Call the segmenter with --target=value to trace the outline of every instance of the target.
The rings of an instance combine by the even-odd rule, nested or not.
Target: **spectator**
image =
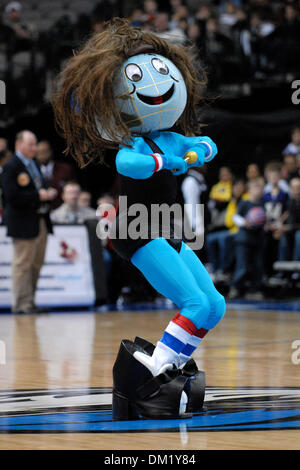
[[[92,17],[91,23],[92,29],[92,33],[100,33],[104,30],[105,24],[104,20],[100,18],[96,17],[94,17],[93,19]]]
[[[298,175],[300,176],[300,154],[299,152],[296,156],[296,162]]]
[[[281,162],[277,161],[271,161],[265,165],[264,173],[266,182],[264,193],[264,201],[266,202],[271,201],[276,203],[280,200],[280,204],[286,205],[281,201],[286,201],[288,198],[289,190],[289,186],[287,182],[282,178],[283,170],[283,166]],[[272,212],[271,209],[266,213],[276,219],[282,212],[282,207],[274,206]]]
[[[246,176],[247,182],[250,182],[252,180],[256,180],[261,177],[261,175],[259,167],[256,163],[252,163],[248,165],[246,171]]]
[[[225,9],[223,13],[221,13],[219,20],[221,27],[225,27],[223,31],[229,31],[230,27],[234,26],[237,21],[236,10],[236,5],[231,1],[226,1],[225,5]]]
[[[254,300],[261,300],[263,296],[261,291],[263,278],[263,247],[264,231],[263,226],[264,220],[263,200],[262,202],[263,190],[263,186],[260,180],[251,180],[248,187],[249,195],[249,199],[241,201],[238,206],[237,214],[233,216],[233,221],[239,228],[234,240],[235,260],[235,270],[228,298],[233,299],[243,296],[247,288],[249,293],[248,297]],[[256,222],[253,216],[250,218],[252,209],[260,210]]]
[[[118,203],[118,198],[115,198],[112,193],[108,192],[102,194],[97,200],[97,208],[96,215],[101,219],[105,219],[107,230],[106,228],[107,238],[102,240],[104,247],[108,247],[110,251],[114,251],[113,247],[109,240],[109,234],[111,227],[112,223],[114,220],[116,215]]]
[[[3,138],[0,138],[0,225],[2,222],[3,212],[2,191],[2,179],[1,177],[5,163],[7,162],[11,155],[11,153],[8,149],[8,143],[7,139]]]
[[[216,201],[221,202],[229,202],[231,196],[232,182],[233,176],[230,167],[221,167],[219,171],[219,182],[212,186],[210,193],[210,198]]]
[[[195,19],[200,28],[201,32],[201,34],[204,38],[206,31],[206,24],[208,19],[212,16],[212,12],[211,8],[207,5],[203,4],[198,9],[195,14]]]
[[[276,161],[270,161],[265,167],[264,172],[265,178],[267,182],[265,186],[265,190],[263,190],[267,193],[272,191],[273,185],[274,184],[280,188],[283,192],[289,193],[289,186],[286,180],[285,180],[281,177],[282,171],[282,165],[280,162]],[[267,174],[269,174],[269,181],[268,182],[268,178]]]
[[[102,252],[105,265],[107,279],[108,293],[108,303],[115,303],[121,294],[127,292],[126,296],[128,301],[136,301],[136,296],[141,299],[145,300],[149,294],[149,285],[145,279],[142,279],[136,271],[132,269],[118,256],[113,247],[110,238],[110,231],[112,223],[116,215],[117,209],[117,201],[111,193],[104,193],[97,199],[97,215],[107,236],[101,239],[102,245]]]
[[[237,209],[239,204],[242,200],[249,200],[249,195],[247,191],[248,185],[243,178],[238,177],[234,181],[232,187],[232,197],[226,209],[225,223],[227,228],[233,233],[237,233],[239,228],[235,223],[233,219],[235,214],[237,213]],[[254,181],[256,182],[260,181],[259,178]]]
[[[232,197],[226,209],[225,218],[225,223],[226,229],[213,233],[208,234],[206,238],[206,245],[209,261],[212,265],[212,272],[214,275],[216,281],[222,281],[227,279],[226,273],[232,264],[233,260],[233,242],[235,234],[238,232],[238,227],[234,222],[233,218],[237,211],[237,207],[241,200],[246,200],[250,197],[246,193],[246,188],[244,180],[240,179],[237,179],[232,186]]]
[[[267,183],[264,191],[263,200],[265,207],[268,222],[271,224],[279,220],[279,219],[286,210],[287,204],[289,197],[288,192],[280,184],[282,167],[280,162],[271,162],[266,165],[265,170],[265,175]],[[288,185],[287,188],[289,190]]]
[[[23,21],[21,17],[22,13],[22,4],[16,1],[8,3],[5,8],[5,12],[7,15],[7,23],[10,28],[14,31],[15,35],[15,52],[20,51],[26,50],[30,48],[32,41],[35,37],[36,34],[31,25],[30,26]]]
[[[57,197],[53,201],[51,207],[53,209],[55,209],[61,205],[63,201],[62,202],[61,194],[64,186],[67,181],[75,180],[75,172],[73,168],[70,164],[58,161],[54,159],[53,149],[52,148],[50,142],[46,140],[43,140],[38,143],[37,148],[37,152],[36,157],[40,164],[40,167],[44,178],[48,183],[51,186],[57,190]]]
[[[234,53],[234,45],[232,40],[228,37],[220,32],[217,18],[211,16],[206,22],[204,46],[205,61],[207,62],[208,70],[210,77],[209,83],[211,88],[217,87],[225,80],[225,76],[232,73],[232,63],[228,68],[227,66],[229,57]]]
[[[280,186],[282,165],[278,162],[271,162],[265,166],[265,175],[267,182],[264,192],[263,199],[264,207],[266,212],[265,237],[264,258],[265,274],[270,277],[273,273],[273,264],[277,257],[278,249],[278,243],[274,236],[274,232],[279,224],[280,224],[287,207],[289,196],[288,192]]]
[[[236,22],[231,26],[230,31],[230,35],[234,40],[236,44],[236,49],[240,51],[241,43],[241,33],[248,28],[248,17],[246,11],[241,7],[237,7],[235,11]]]
[[[175,44],[182,45],[186,42],[187,39],[185,33],[181,29],[177,27],[172,29],[170,27],[169,21],[169,17],[168,13],[164,12],[159,12],[154,21],[155,32],[156,32],[158,36],[171,42]]]
[[[15,33],[13,29],[9,26],[2,23],[1,19],[1,15],[0,17],[0,51],[12,52],[13,48],[14,48],[15,38]]]
[[[39,311],[34,300],[39,274],[44,261],[48,232],[52,233],[52,228],[49,216],[50,202],[56,195],[56,189],[48,188],[39,169],[38,163],[34,161],[37,145],[36,135],[27,130],[17,133],[15,144],[15,153],[9,160],[4,167],[2,178],[4,201],[4,222],[7,226],[7,235],[13,238],[13,257],[12,268],[13,294],[12,311],[16,313],[31,313]]]
[[[86,191],[81,191],[79,196],[78,205],[82,207],[91,208],[91,204],[92,196],[90,192]]]
[[[96,214],[94,209],[79,206],[79,200],[81,189],[79,185],[76,181],[70,181],[65,184],[63,188],[62,196],[63,204],[53,211],[51,215],[51,218],[54,223],[65,224],[83,224],[85,220],[95,218]]]
[[[292,154],[286,154],[283,160],[282,177],[289,182],[290,182],[290,180],[298,176],[300,176],[300,174],[299,170],[297,166],[297,160],[296,155]]]
[[[186,3],[184,0],[170,0],[171,14],[174,14],[178,9],[179,8],[184,5],[185,7]]]
[[[1,174],[4,164],[6,163],[12,154],[10,150],[8,148],[8,142],[6,138],[1,138],[0,136],[0,174]]]
[[[188,39],[194,43],[197,48],[199,53],[200,53],[202,48],[202,44],[201,42],[203,38],[202,35],[202,31],[200,26],[199,23],[190,23],[187,28],[187,35]]]
[[[144,3],[144,10],[145,14],[144,17],[144,21],[153,25],[156,17],[158,13],[158,6],[156,1],[154,0],[145,0]]]
[[[210,223],[207,229],[211,232],[224,229],[225,227],[225,215],[227,206],[232,196],[232,180],[233,176],[231,170],[227,167],[221,167],[219,171],[219,182],[212,186],[209,196],[208,207],[210,211]]]
[[[2,172],[5,164],[8,160],[12,154],[11,153],[8,148],[8,142],[6,138],[1,138],[0,136],[0,176]],[[0,186],[1,188],[1,184]]]
[[[212,12],[211,8],[207,5],[204,4],[200,6],[196,12],[195,17],[197,21],[206,23],[207,20],[212,16]]]
[[[289,260],[300,261],[300,177],[295,177],[290,182],[291,198],[288,204],[286,218],[284,222],[277,227],[274,234],[277,239],[279,239],[279,246],[278,257],[279,261],[287,261]]]
[[[261,77],[256,72],[260,73],[266,69],[267,65],[267,61],[266,54],[268,50],[268,46],[272,48],[271,35],[274,30],[274,24],[270,21],[264,21],[261,14],[255,11],[250,14],[250,22],[249,27],[242,31],[240,38],[242,50],[244,54],[249,60],[254,74],[255,72],[257,77]],[[270,36],[269,41],[268,36]]]
[[[108,204],[112,206],[116,206],[116,201],[112,193],[108,192],[104,193],[97,199],[97,207],[101,206],[102,205]]]
[[[300,52],[300,22],[296,4],[289,3],[284,6],[284,16],[282,20],[279,24],[274,35],[274,37],[277,42],[277,61],[280,68],[284,73],[299,72],[299,65],[296,57],[298,57]]]
[[[183,19],[187,24],[189,17],[189,12],[187,6],[180,3],[175,7],[172,15],[171,16],[170,27],[171,29],[180,28],[180,24]]]
[[[228,251],[227,262],[224,263],[224,272],[227,272],[230,268],[232,264],[234,259],[233,252],[233,247],[234,235],[239,231],[239,227],[234,223],[234,217],[237,212],[239,204],[243,200],[248,200],[249,198],[248,189],[247,191],[248,186],[242,178],[236,178],[233,185],[232,190],[232,197],[226,209],[225,218],[225,225],[230,232],[232,236],[228,238],[229,246]],[[262,185],[262,181],[259,177],[255,182],[260,182]]]
[[[190,168],[188,172],[181,185],[181,189],[183,196],[185,207],[185,213],[188,219],[189,224],[192,230],[197,235],[204,235],[204,221],[202,218],[202,214],[199,208],[199,204],[203,204],[205,209],[207,198],[207,185],[204,174],[206,170],[206,165],[201,167],[196,167]]]
[[[111,273],[112,259],[114,253],[114,249],[110,241],[109,236],[110,231],[112,223],[116,215],[117,208],[115,199],[111,193],[104,193],[97,201],[97,215],[103,223],[105,220],[106,231],[107,237],[101,239],[102,243],[103,251],[103,256],[105,264],[107,277],[109,277]]]
[[[142,9],[137,8],[133,10],[130,17],[130,22],[132,26],[137,27],[142,27],[145,21],[145,17],[144,13]]]
[[[219,31],[218,26],[219,26],[217,18],[213,17],[209,17],[206,23],[206,52],[208,56],[220,57],[224,54],[229,54],[233,49],[233,45],[231,40]]]
[[[292,155],[296,155],[300,153],[300,125],[296,125],[292,130],[291,135],[291,142],[285,147],[283,151],[283,155],[288,155],[286,154]]]

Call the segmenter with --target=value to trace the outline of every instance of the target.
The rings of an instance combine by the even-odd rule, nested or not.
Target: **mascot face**
[[[141,134],[153,131],[172,128],[183,112],[187,101],[187,93],[185,84],[182,75],[176,66],[169,60],[160,55],[152,53],[134,55],[126,61],[114,80],[114,93],[117,107],[126,123],[131,131]]]

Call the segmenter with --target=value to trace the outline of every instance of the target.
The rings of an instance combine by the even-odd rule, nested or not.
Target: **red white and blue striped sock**
[[[152,357],[157,362],[162,364],[165,363],[174,363],[178,366],[187,361],[189,357],[199,344],[203,336],[201,338],[202,331],[199,335],[199,331],[192,321],[179,313],[177,313],[165,330],[162,337],[158,342]]]
[[[197,348],[204,337],[208,332],[209,330],[203,329],[205,328],[201,328],[197,330],[193,336],[191,336],[184,348],[180,353],[180,361],[181,365],[185,364],[190,357]]]
[[[189,359],[190,355],[197,347],[207,331],[203,329],[197,329],[193,322],[178,312],[167,327],[163,334],[162,338],[158,341],[152,356],[147,355],[138,351],[134,353],[134,357],[146,366],[152,373],[155,376],[163,371],[165,367],[170,368],[174,363],[178,368]]]
[[[160,341],[162,343],[179,354],[183,351],[192,336],[196,333],[197,329],[195,325],[187,318],[179,313],[178,312],[168,325]]]

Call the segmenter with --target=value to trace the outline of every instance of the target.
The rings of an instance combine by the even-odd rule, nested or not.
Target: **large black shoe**
[[[181,414],[180,409],[180,405],[182,393],[187,385],[188,377],[183,376],[180,370],[175,368],[166,371],[154,377],[150,371],[140,362],[134,356],[135,351],[145,352],[140,346],[128,340],[122,340],[120,347],[113,369],[113,393],[112,410],[114,419],[137,419],[141,417],[148,418],[162,419],[171,418],[186,418],[193,415],[185,413]]]
[[[189,399],[188,404],[186,410],[187,413],[196,413],[202,411],[205,395],[205,388],[206,384],[205,377],[205,372],[198,369],[196,363],[193,359],[189,359],[181,369],[180,369],[183,376],[187,377],[189,379],[186,384],[185,389]],[[154,344],[140,337],[136,337],[134,343],[143,349],[143,352],[152,355],[155,348]]]

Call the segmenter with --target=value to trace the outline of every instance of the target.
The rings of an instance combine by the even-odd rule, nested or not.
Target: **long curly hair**
[[[130,26],[128,20],[117,18],[105,23],[105,28],[103,32],[94,34],[74,55],[68,62],[56,79],[51,101],[54,112],[56,127],[66,140],[67,146],[64,152],[71,154],[82,168],[92,161],[104,162],[103,155],[103,150],[107,148],[117,148],[121,145],[128,145],[132,132],[122,117],[116,106],[113,94],[113,81],[115,74],[126,60],[133,55],[150,50],[171,60],[181,72],[187,88],[187,103],[184,111],[176,123],[185,135],[192,135],[198,131],[198,120],[196,114],[196,105],[200,100],[201,89],[207,81],[203,70],[201,79],[192,64],[192,59],[185,48],[173,45],[152,33]],[[97,119],[102,131],[101,136],[97,127]],[[103,135],[109,136],[106,140]]]

